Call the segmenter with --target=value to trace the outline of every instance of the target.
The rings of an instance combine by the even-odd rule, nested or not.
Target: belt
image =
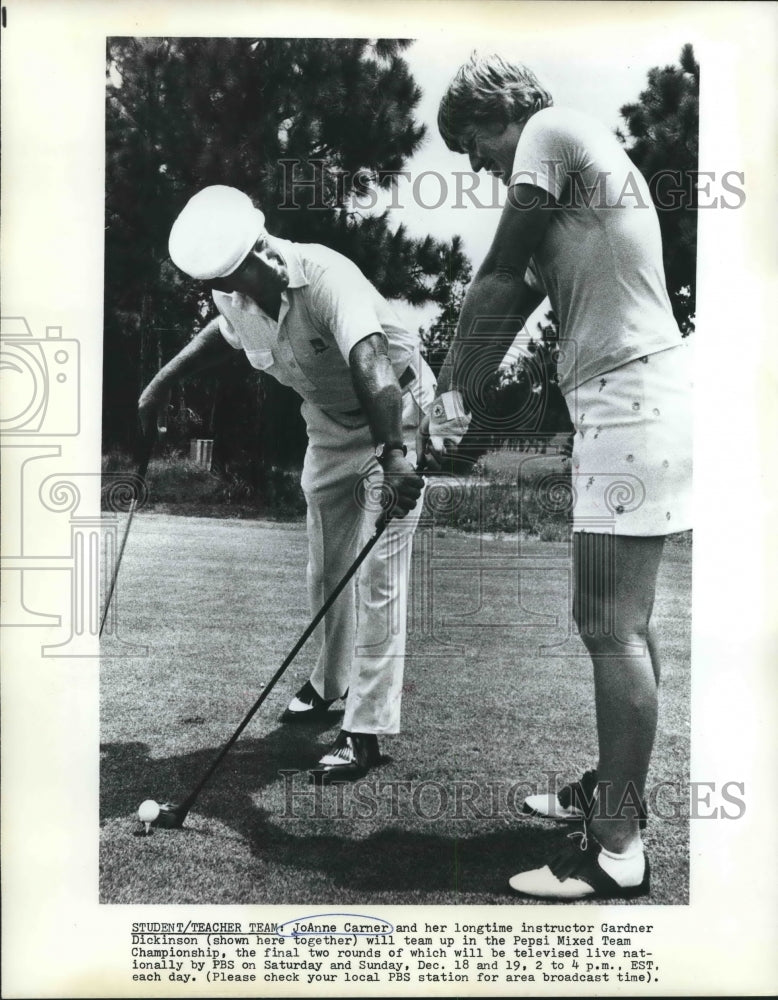
[[[411,385],[417,379],[417,373],[412,365],[408,365],[398,378],[398,382],[404,394],[408,391]],[[343,416],[354,417],[361,415],[363,411],[361,407],[354,410],[341,412]]]

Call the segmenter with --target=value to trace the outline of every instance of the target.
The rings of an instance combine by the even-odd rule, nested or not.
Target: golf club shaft
[[[136,500],[134,497],[131,502],[122,540],[106,598],[101,618],[99,629],[99,637],[102,636],[110,607],[121,562],[130,527],[136,506]]]
[[[122,539],[100,621],[98,637],[102,636],[110,607],[130,527],[137,504],[137,498],[135,495],[130,504],[128,515]],[[154,440],[152,436],[143,443],[143,451],[137,469],[136,474],[141,480],[145,479],[153,448]]]
[[[201,791],[260,707],[269,695],[276,684],[333,604],[380,538],[390,520],[386,513],[382,513],[376,523],[374,532],[354,561],[300,637],[294,646],[265,687],[229,740],[220,751],[208,769],[195,787],[179,808],[182,816],[186,815]]]

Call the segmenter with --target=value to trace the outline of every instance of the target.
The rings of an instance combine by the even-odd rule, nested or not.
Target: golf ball
[[[139,821],[146,823],[150,823],[155,821],[159,815],[160,811],[160,806],[155,800],[146,800],[139,805],[138,813]]]

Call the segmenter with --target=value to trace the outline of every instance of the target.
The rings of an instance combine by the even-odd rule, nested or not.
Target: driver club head
[[[152,825],[164,829],[177,829],[182,827],[184,823],[189,810],[186,804],[176,804],[169,802],[161,803],[159,815]]]

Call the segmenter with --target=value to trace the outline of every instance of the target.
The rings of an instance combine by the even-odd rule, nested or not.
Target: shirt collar
[[[304,272],[303,263],[298,247],[294,242],[277,237],[271,237],[272,243],[282,255],[286,263],[289,276],[289,283],[288,288],[293,289],[306,286],[308,282]]]

